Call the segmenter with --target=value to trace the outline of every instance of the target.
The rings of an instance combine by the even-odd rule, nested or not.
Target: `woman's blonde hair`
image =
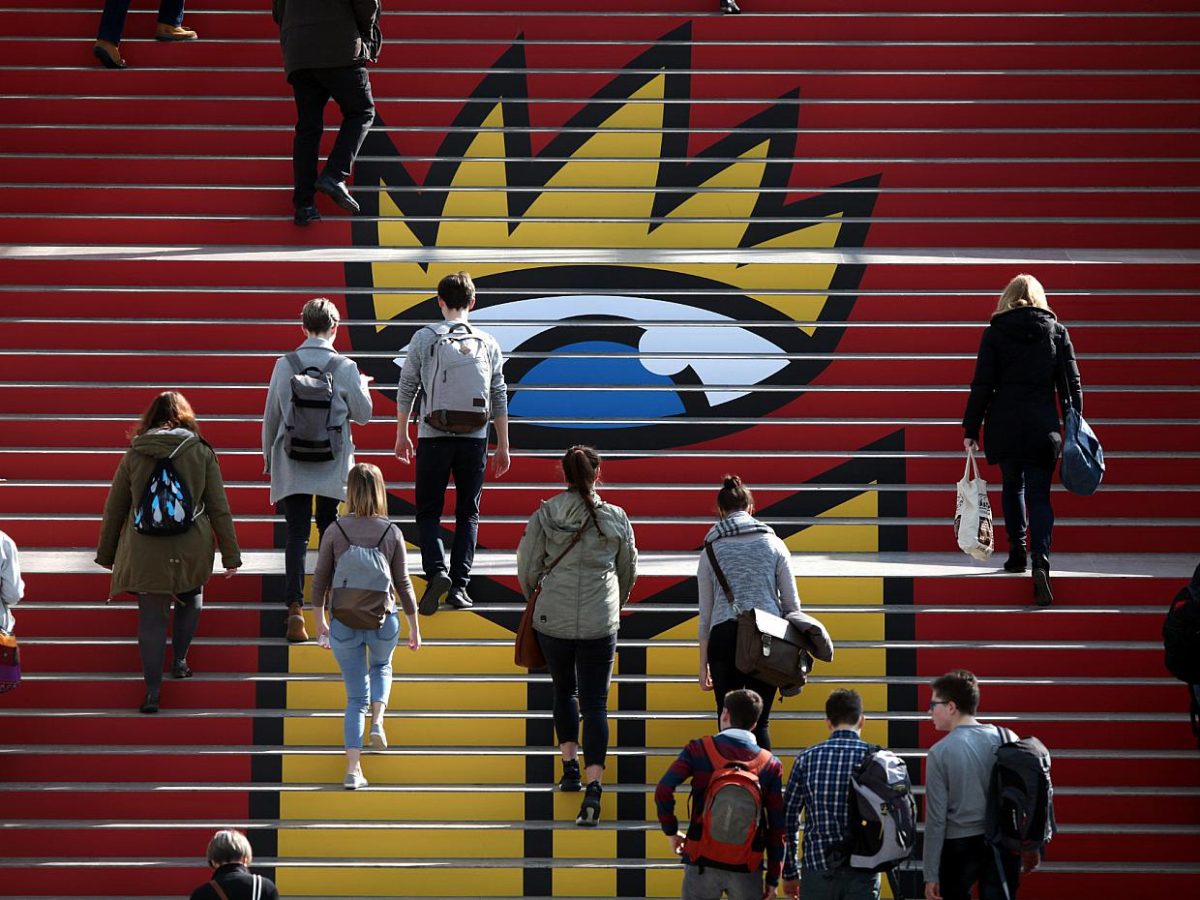
[[[1011,280],[1002,293],[993,316],[1023,307],[1035,307],[1053,312],[1048,304],[1045,291],[1041,283],[1034,277],[1028,274],[1019,274]]]
[[[347,511],[352,514],[364,517],[387,517],[387,506],[385,484],[381,471],[377,466],[367,463],[358,463],[351,468],[347,481]]]

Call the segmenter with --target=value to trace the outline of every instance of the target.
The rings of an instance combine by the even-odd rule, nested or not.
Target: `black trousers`
[[[319,540],[329,525],[337,519],[338,499],[318,495],[294,494],[282,498],[277,504],[277,511],[285,517],[286,524],[285,555],[285,606],[294,603],[304,604],[304,588],[305,564],[314,514],[314,507]]]
[[[942,900],[970,900],[972,884],[979,883],[979,900],[1005,900],[1004,886],[996,867],[995,852],[982,835],[963,838],[945,839],[943,847],[939,872]],[[1008,882],[1010,898],[1016,900],[1020,877],[1018,856],[1002,853],[1004,868],[1003,876]]]
[[[554,688],[553,716],[558,743],[579,743],[580,717],[583,721],[583,748],[586,765],[605,765],[609,739],[609,728],[607,716],[607,701],[615,655],[617,633],[602,638],[583,640],[561,639],[536,632],[538,642],[547,661]]]
[[[741,672],[735,665],[737,628],[737,620],[729,620],[714,626],[709,632],[708,659],[718,720],[722,711],[726,694],[735,689],[750,689],[759,694],[763,701],[763,709],[758,724],[753,730],[760,748],[771,750],[769,718],[776,691],[774,687]]]
[[[163,593],[138,593],[138,642],[146,688],[157,690],[162,682],[163,656],[168,626],[168,617],[173,611],[172,648],[174,661],[185,659],[197,629],[202,603],[200,588],[177,595]]]
[[[342,122],[324,170],[341,182],[349,178],[353,163],[374,119],[374,106],[368,74],[365,65],[296,70],[287,77],[293,88],[297,114],[293,151],[294,186],[293,203],[296,207],[311,206],[315,196],[314,182],[318,179],[318,163],[320,143],[324,128],[324,108],[331,98],[338,104],[342,115]]]

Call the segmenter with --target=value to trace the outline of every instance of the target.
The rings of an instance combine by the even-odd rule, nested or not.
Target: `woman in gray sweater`
[[[754,506],[753,495],[737,475],[726,476],[717,497],[719,519],[705,538],[706,546],[711,544],[719,566],[730,586],[733,599],[732,605],[720,585],[706,552],[700,554],[697,574],[699,602],[699,683],[702,690],[713,691],[718,719],[729,691],[742,688],[753,690],[763,698],[763,711],[754,732],[760,748],[770,749],[769,717],[775,694],[774,687],[742,673],[735,665],[738,613],[758,608],[783,617],[800,609],[787,547],[768,525],[753,518]]]
[[[543,504],[531,518],[519,545],[517,560],[518,579],[526,599],[541,585],[534,611],[534,627],[554,684],[553,715],[563,761],[562,791],[580,791],[582,784],[578,760],[580,715],[583,719],[583,741],[587,766],[587,788],[576,823],[585,827],[598,824],[602,780],[608,744],[607,698],[615,655],[620,610],[628,600],[636,577],[637,554],[632,527],[624,510],[602,501],[594,491],[600,475],[600,457],[593,448],[578,446],[568,449],[561,462],[568,489]]]

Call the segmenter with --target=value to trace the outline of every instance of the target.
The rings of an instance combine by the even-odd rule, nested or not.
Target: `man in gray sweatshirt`
[[[935,729],[949,734],[929,750],[925,780],[925,828],[923,862],[926,900],[970,900],[972,884],[979,883],[979,900],[1016,900],[1020,874],[1017,855],[1003,855],[1003,873],[997,871],[995,852],[984,836],[988,790],[997,747],[1006,739],[999,728],[979,722],[975,717],[981,695],[975,674],[965,670],[956,670],[933,680],[929,710]],[[1036,853],[1020,858],[1026,872],[1036,867],[1041,857]]]

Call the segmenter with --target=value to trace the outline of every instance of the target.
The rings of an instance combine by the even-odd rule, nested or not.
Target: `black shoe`
[[[185,679],[193,677],[193,672],[185,659],[179,659],[174,661],[172,668],[172,676],[176,679]]]
[[[351,195],[344,182],[336,179],[332,175],[324,174],[317,179],[314,186],[317,190],[329,196],[338,206],[347,211],[353,213],[359,212],[360,206]]]
[[[1046,607],[1051,605],[1053,601],[1053,596],[1051,587],[1049,561],[1045,556],[1034,554],[1032,564],[1033,569],[1032,574],[1034,598],[1035,604],[1040,607]]]
[[[159,710],[159,689],[148,689],[140,706],[139,711],[144,714],[156,714]]]
[[[720,7],[720,11],[725,14],[740,14],[741,11],[735,0],[721,0]]]
[[[420,600],[418,608],[421,615],[428,616],[436,614],[439,603],[449,590],[451,586],[451,579],[443,572],[439,572],[428,579],[426,588]]]
[[[321,215],[315,206],[304,206],[295,208],[293,220],[295,225],[303,227],[312,222],[321,220]]]
[[[1027,570],[1028,558],[1025,546],[1015,545],[1010,547],[1009,556],[1003,567],[1006,572],[1015,573],[1022,573]]]
[[[592,781],[587,786],[585,796],[582,802],[579,813],[576,819],[576,824],[580,826],[594,827],[598,824],[600,815],[602,788],[600,782]]]
[[[451,591],[447,596],[446,601],[448,605],[456,609],[468,609],[473,607],[473,601],[467,593],[465,588],[458,588]]]
[[[582,786],[580,765],[577,759],[563,761],[563,774],[559,783],[559,790],[563,792],[577,792],[581,790]]]

